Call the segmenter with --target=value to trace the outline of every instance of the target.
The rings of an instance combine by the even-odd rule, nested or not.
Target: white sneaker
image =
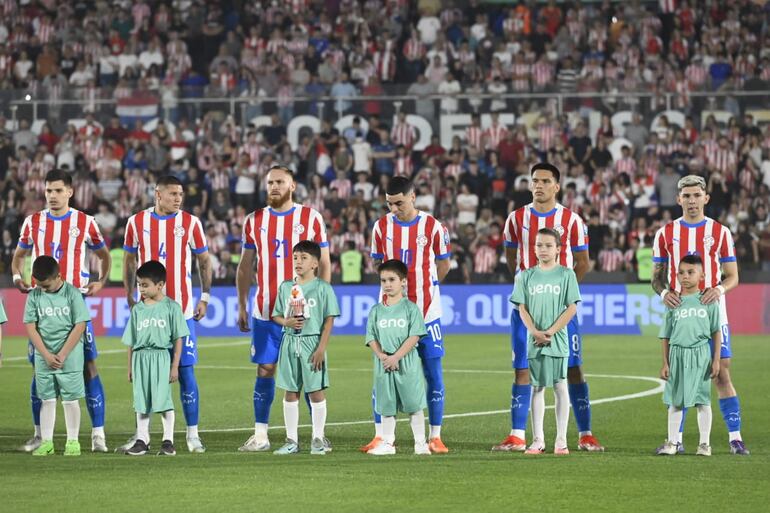
[[[367,452],[367,454],[378,456],[387,455],[392,455],[396,454],[396,450],[393,444],[383,440],[375,447]]]
[[[22,445],[21,445],[19,449],[25,452],[32,452],[39,447],[42,443],[42,438],[38,436],[34,436],[29,439]]]
[[[656,450],[656,455],[677,455],[678,451],[678,443],[674,442],[668,440]]]
[[[697,449],[696,454],[696,455],[701,456],[711,456],[712,452],[711,451],[711,446],[707,444],[703,443],[699,445]]]
[[[431,452],[427,442],[418,443],[420,442],[414,444],[414,454],[417,455],[431,455]]]
[[[270,450],[270,443],[268,439],[259,439],[256,435],[252,435],[242,446],[238,448],[238,451],[243,452],[266,452]]]
[[[125,454],[129,451],[128,450],[132,448],[136,442],[137,439],[135,434],[130,437],[126,443],[115,448],[115,453],[120,453]]]
[[[202,442],[202,440],[198,437],[189,437],[186,439],[188,450],[189,452],[194,453],[205,453],[206,449]]]
[[[92,440],[91,448],[92,452],[108,453],[108,449],[106,445],[106,441],[104,436],[99,435],[92,435],[91,442]]]

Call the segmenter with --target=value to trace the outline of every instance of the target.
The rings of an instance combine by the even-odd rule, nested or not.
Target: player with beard
[[[236,281],[239,307],[238,324],[242,332],[252,332],[251,361],[257,365],[253,399],[255,422],[254,434],[238,449],[243,452],[263,452],[271,449],[267,433],[270,410],[275,394],[275,373],[282,337],[282,326],[273,321],[271,316],[280,284],[294,277],[293,260],[293,248],[299,241],[310,240],[320,245],[319,278],[327,282],[331,280],[331,269],[329,247],[324,221],[320,213],[312,208],[294,203],[293,196],[296,186],[292,171],[285,166],[277,165],[270,168],[266,177],[268,206],[249,214],[244,222],[242,255],[238,267]],[[252,283],[256,260],[256,291],[254,296],[251,322],[247,310],[247,300]],[[331,447],[325,439],[326,451]]]

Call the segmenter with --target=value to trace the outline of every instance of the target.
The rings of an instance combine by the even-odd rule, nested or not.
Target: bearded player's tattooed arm
[[[667,262],[655,262],[654,265],[651,285],[656,294],[660,295],[663,291],[668,289],[668,267]]]

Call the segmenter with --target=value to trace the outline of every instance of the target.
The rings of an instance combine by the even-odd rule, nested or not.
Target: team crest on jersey
[[[709,236],[705,238],[704,239],[703,244],[706,249],[710,248],[715,244],[715,240],[713,236]]]
[[[428,242],[428,238],[424,235],[419,235],[416,240],[417,245],[421,247],[427,246]]]
[[[444,234],[443,236],[445,246],[450,244],[450,235],[447,229],[445,227],[444,229]]]
[[[71,227],[73,228],[70,228],[69,233],[70,237],[75,238],[77,238],[80,234],[81,233],[79,228],[75,227]]]
[[[561,237],[563,236],[565,231],[563,226],[559,225],[560,226],[556,226],[553,228],[559,235]]]
[[[300,235],[304,233],[305,231],[305,227],[301,224],[295,224],[293,228],[293,232],[298,235]]]
[[[180,226],[178,226],[174,228],[174,234],[177,238],[181,238],[184,237],[185,233],[185,231],[184,227]]]

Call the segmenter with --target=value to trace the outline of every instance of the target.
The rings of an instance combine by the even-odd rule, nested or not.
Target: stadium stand
[[[0,5],[0,271],[6,275],[23,217],[44,207],[44,174],[53,167],[65,169],[75,177],[74,206],[95,215],[111,247],[121,248],[126,218],[153,203],[154,181],[167,172],[186,182],[185,207],[204,221],[214,263],[215,282],[233,282],[239,254],[242,224],[248,212],[265,204],[263,176],[274,162],[291,166],[299,180],[295,198],[324,212],[334,256],[352,249],[366,255],[372,222],[386,210],[384,190],[390,176],[411,175],[418,187],[417,206],[440,218],[451,231],[454,252],[450,284],[506,280],[501,227],[508,212],[529,202],[528,171],[532,164],[545,159],[562,169],[562,204],[581,213],[588,223],[591,262],[595,272],[645,272],[653,235],[662,222],[678,216],[676,181],[682,174],[703,174],[712,197],[707,213],[732,229],[741,268],[770,271],[770,64],[767,2],[714,1],[708,10],[696,10],[686,1],[635,2],[516,2],[512,7],[478,1],[401,0],[169,1],[101,1],[5,0]],[[447,125],[455,113],[477,116],[460,128]]]

